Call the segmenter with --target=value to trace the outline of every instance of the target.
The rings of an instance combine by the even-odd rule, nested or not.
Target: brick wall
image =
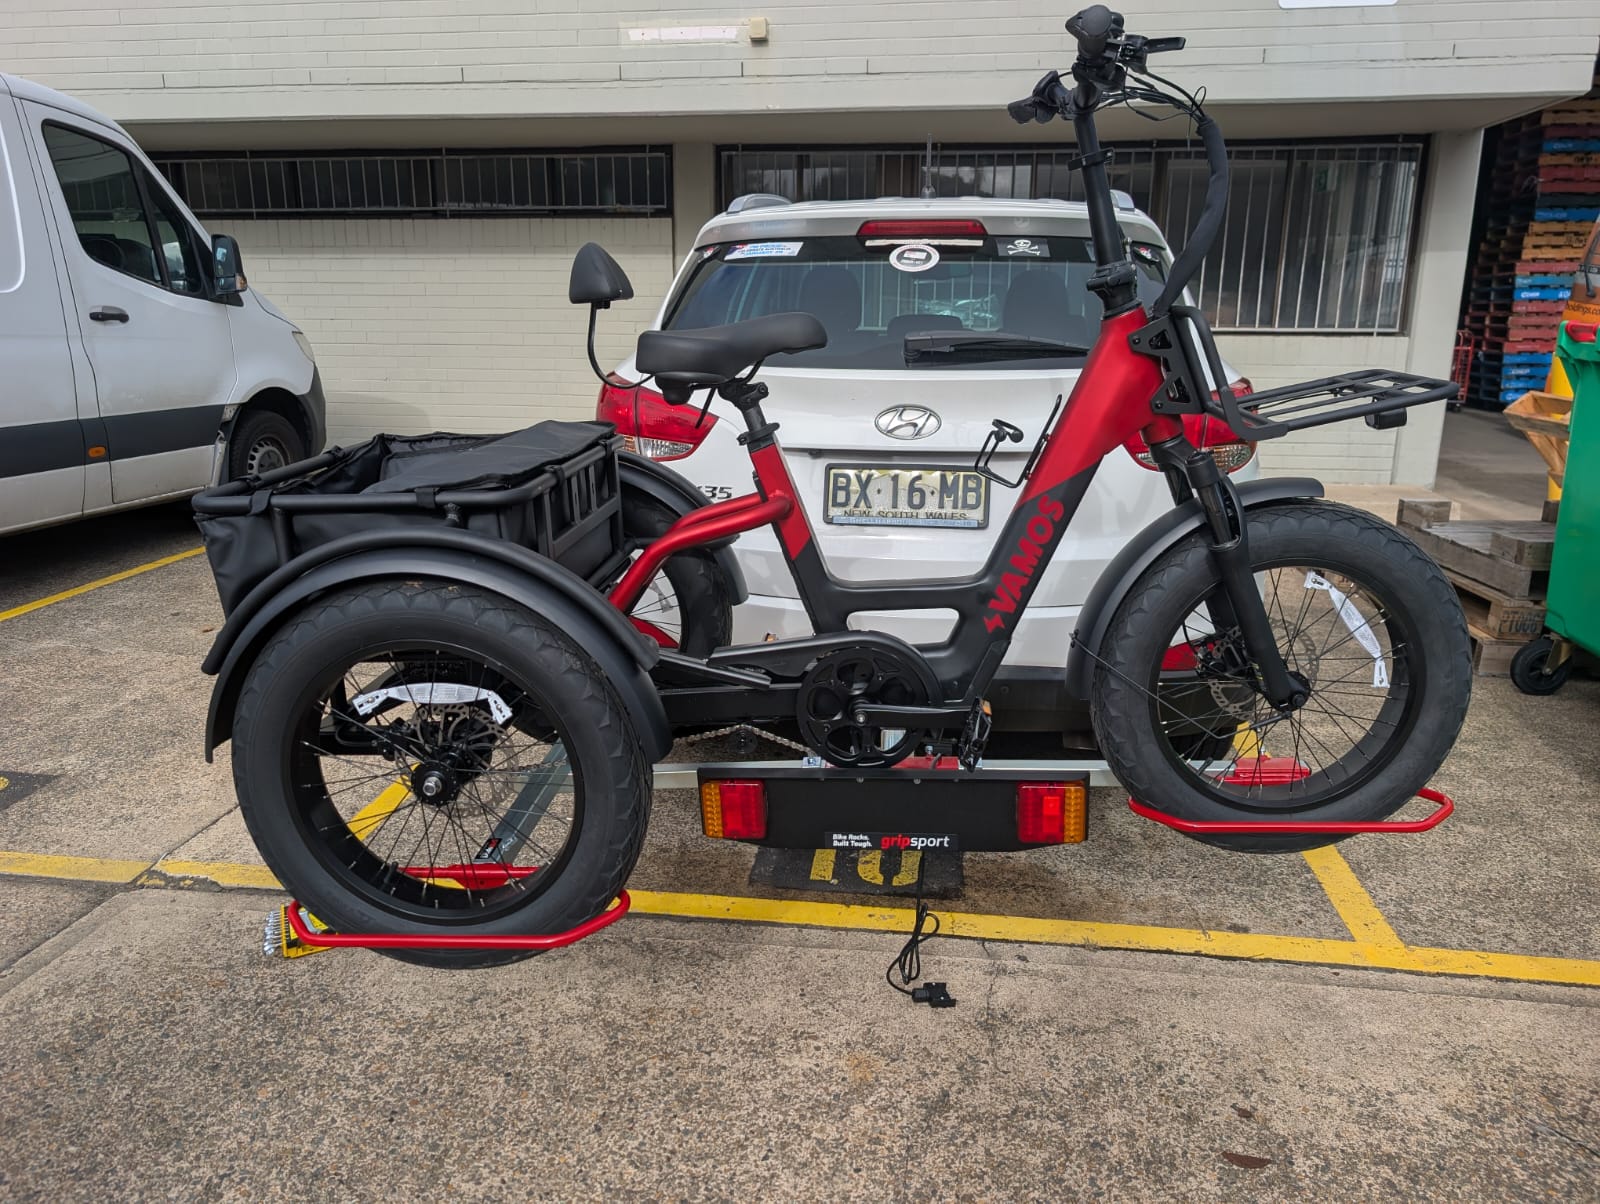
[[[1312,380],[1349,370],[1371,367],[1405,370],[1410,355],[1410,340],[1403,336],[1322,336],[1281,334],[1219,334],[1218,346],[1231,366],[1249,378],[1258,390]],[[1389,483],[1394,479],[1396,430],[1376,431],[1359,421],[1343,422],[1294,434],[1261,444],[1262,470],[1269,475],[1312,475],[1330,483]]]
[[[1061,0],[872,0],[780,0],[725,6],[641,0],[205,0],[8,0],[0,9],[6,69],[70,91],[131,100],[105,106],[128,120],[321,114],[377,116],[416,113],[738,112],[768,93],[783,107],[907,106],[935,93],[949,108],[1009,96],[1020,76],[1067,59]],[[1274,0],[1146,0],[1137,9],[1136,29],[1189,37],[1184,77],[1205,79],[1219,102],[1349,99],[1537,91],[1570,60],[1579,92],[1586,86],[1600,24],[1592,0],[1410,0],[1391,7],[1282,10]],[[742,25],[757,12],[771,21],[769,44],[632,42],[631,28]],[[863,87],[882,76],[938,77],[939,92],[907,91],[904,80]],[[1487,80],[1482,69],[1537,61],[1543,79],[1510,70]],[[1350,70],[1403,61],[1427,68],[1413,71]]]
[[[315,347],[328,398],[331,442],[348,442],[381,430],[408,432],[439,429],[473,432],[513,429],[543,418],[591,418],[598,388],[583,355],[587,309],[568,304],[565,293],[572,256],[585,241],[599,241],[625,266],[638,298],[600,315],[599,358],[606,368],[623,359],[639,329],[649,323],[674,271],[669,219],[568,219],[553,220],[450,220],[220,221],[212,224],[240,239],[249,282],[305,330]]]

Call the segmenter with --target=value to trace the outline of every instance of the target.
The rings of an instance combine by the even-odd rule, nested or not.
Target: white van
[[[326,434],[325,403],[310,344],[298,328],[245,284],[234,239],[209,236],[119,125],[67,95],[0,73],[0,533],[186,495],[211,483],[282,465],[321,450]]]

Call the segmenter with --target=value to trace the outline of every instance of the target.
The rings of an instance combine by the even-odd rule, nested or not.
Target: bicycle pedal
[[[993,729],[992,708],[987,699],[981,699],[973,704],[956,749],[957,759],[963,768],[971,771],[981,766],[984,752]]]

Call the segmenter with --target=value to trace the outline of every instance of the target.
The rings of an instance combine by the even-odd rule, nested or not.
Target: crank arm
[[[880,704],[863,704],[849,713],[852,721],[859,725],[898,728],[923,727],[937,729],[965,723],[971,709],[970,705],[934,707],[903,706]]]

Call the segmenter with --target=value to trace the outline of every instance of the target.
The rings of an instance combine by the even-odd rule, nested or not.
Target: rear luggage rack
[[[1252,441],[1277,438],[1296,431],[1357,418],[1380,430],[1404,425],[1408,407],[1457,398],[1460,389],[1454,382],[1382,369],[1363,369],[1239,397],[1231,388],[1209,327],[1200,311],[1191,306],[1173,305],[1166,315],[1157,316],[1129,338],[1131,349],[1160,362],[1165,382],[1151,404],[1155,413],[1208,413],[1224,421],[1241,438]]]

